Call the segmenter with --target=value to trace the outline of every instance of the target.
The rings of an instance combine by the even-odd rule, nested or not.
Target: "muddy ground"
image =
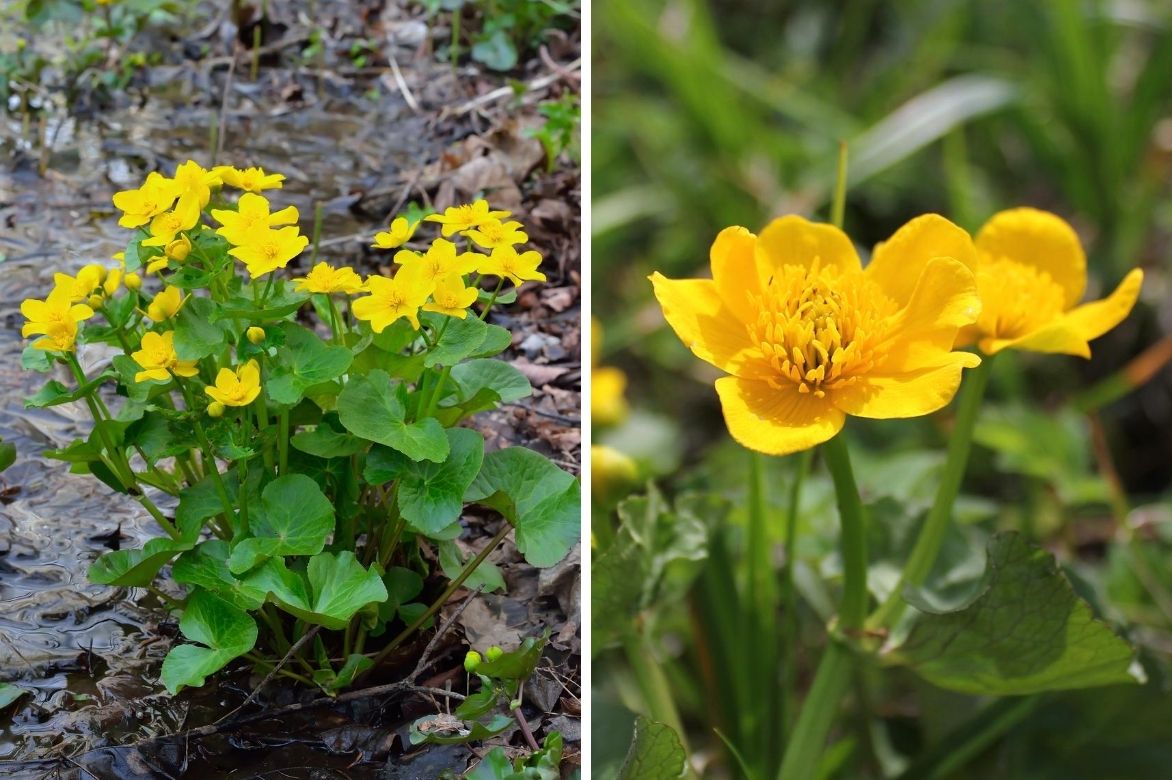
[[[38,388],[44,377],[20,370],[19,301],[45,293],[54,271],[105,261],[126,245],[109,196],[188,159],[226,164],[263,166],[289,177],[273,201],[298,205],[307,234],[316,204],[323,208],[322,257],[370,273],[389,259],[368,249],[370,235],[410,201],[439,208],[485,193],[495,207],[509,208],[528,226],[532,245],[543,252],[548,284],[528,288],[493,320],[514,330],[514,346],[506,355],[536,387],[533,397],[477,419],[490,448],[519,444],[537,449],[576,474],[580,463],[580,178],[575,161],[564,154],[547,170],[544,150],[527,132],[543,122],[536,105],[577,89],[580,42],[574,30],[552,30],[542,50],[527,54],[515,70],[501,75],[467,61],[454,70],[436,54],[451,34],[445,15],[430,17],[415,3],[269,2],[255,80],[247,47],[256,22],[204,3],[181,24],[150,26],[98,68],[138,50],[158,60],[117,90],[68,89],[46,74],[25,107],[0,114],[0,438],[17,444],[20,459],[0,480],[0,677],[32,692],[0,713],[0,773],[7,777],[198,777],[427,778],[464,771],[492,745],[409,748],[405,724],[442,706],[420,697],[372,697],[273,720],[258,720],[207,736],[172,736],[214,722],[244,699],[258,680],[243,667],[198,690],[170,698],[158,682],[159,663],[178,634],[173,620],[145,590],[91,586],[84,575],[90,561],[114,545],[136,546],[156,532],[144,511],[38,453],[84,435],[89,416],[73,405],[26,411],[21,400]],[[569,770],[577,764],[580,663],[578,552],[553,570],[534,570],[507,544],[493,555],[509,586],[507,594],[475,596],[428,670],[429,684],[466,685],[460,664],[466,645],[508,644],[548,627],[555,637],[527,692],[525,712],[539,739],[555,727],[567,738]],[[314,697],[312,692],[271,685],[247,711],[254,713]],[[4,21],[0,45],[23,33],[34,47],[53,48],[61,29],[24,30]],[[371,683],[393,680],[413,666],[409,652]],[[479,547],[483,518],[471,516],[464,542]],[[359,65],[353,54],[355,40],[375,44]],[[82,362],[98,366],[111,355],[89,349]],[[507,734],[495,743],[520,746],[520,734]],[[529,85],[520,96],[512,82]]]

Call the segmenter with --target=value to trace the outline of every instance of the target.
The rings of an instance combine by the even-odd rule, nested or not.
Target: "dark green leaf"
[[[314,555],[323,549],[326,539],[334,528],[334,507],[314,481],[303,474],[288,474],[278,478],[264,487],[259,506],[253,505],[249,520],[252,537],[241,540],[233,549],[229,558],[229,569],[237,574],[250,570],[267,557],[288,555]]]
[[[618,780],[675,780],[684,774],[687,757],[681,740],[670,726],[640,716],[636,719],[633,740],[618,775]]]
[[[440,532],[460,517],[464,494],[479,472],[483,458],[483,439],[477,432],[460,427],[444,431],[449,445],[449,455],[442,463],[418,462],[388,448],[376,447],[369,453],[364,473],[365,480],[372,484],[381,484],[392,479],[398,480],[398,505],[401,512],[414,529],[428,535]]]
[[[362,451],[370,446],[369,442],[342,431],[337,426],[336,417],[327,417],[312,430],[299,432],[292,437],[291,442],[295,448],[308,454],[323,458],[349,457]]]
[[[235,577],[228,567],[229,546],[226,541],[216,539],[203,542],[193,549],[183,553],[172,567],[172,578],[178,583],[201,587],[230,602],[236,607],[249,611],[258,609],[264,601],[266,593],[258,594]]]
[[[245,612],[206,591],[196,589],[189,597],[180,622],[180,630],[187,639],[201,644],[187,644],[174,646],[164,659],[160,679],[172,694],[179,692],[184,686],[198,687],[203,684],[207,676],[219,670],[229,662],[252,649],[258,637],[258,631],[254,620]]]
[[[374,564],[365,569],[352,552],[345,551],[337,554],[328,552],[315,555],[309,560],[306,576],[288,570],[281,558],[273,558],[246,579],[246,585],[258,592],[267,592],[287,611],[303,620],[333,630],[343,629],[353,616],[366,606],[387,600],[388,593]]]
[[[512,447],[485,455],[480,473],[464,496],[465,500],[478,502],[496,510],[509,519],[516,529],[516,545],[530,564],[542,568],[554,565],[563,558],[580,536],[580,485],[573,476],[561,470],[540,454],[522,447]]]
[[[487,335],[487,325],[476,317],[455,318],[442,315],[429,315],[423,320],[436,332],[441,334],[435,347],[426,354],[424,361],[426,367],[441,365],[451,366],[473,354],[483,343]]]
[[[406,408],[396,393],[389,376],[381,370],[373,370],[368,375],[352,377],[338,398],[338,412],[341,423],[351,432],[365,439],[385,445],[401,452],[413,460],[427,460],[441,462],[448,457],[448,440],[441,425],[432,417],[409,424],[405,422]]]
[[[315,385],[335,379],[343,375],[350,366],[353,356],[348,348],[340,346],[329,346],[306,328],[288,322],[281,328],[287,344],[278,350],[275,365],[266,384],[266,391],[271,399],[281,404],[292,405],[300,401],[307,389]]]
[[[175,540],[168,537],[150,539],[141,549],[119,550],[104,553],[89,567],[88,576],[91,581],[99,584],[114,585],[126,587],[143,587],[150,584],[161,568],[180,552],[191,549],[194,545],[194,539]]]
[[[178,358],[184,360],[198,360],[214,353],[225,343],[225,332],[212,322],[218,306],[210,299],[192,296],[185,302],[175,319],[174,346]]]
[[[15,445],[11,443],[6,443],[0,440],[0,473],[13,465],[17,457],[17,451]]]
[[[1031,546],[1016,532],[996,535],[989,543],[987,571],[980,592],[969,604],[958,610],[919,616],[903,644],[885,654],[891,663],[908,665],[921,676],[940,687],[978,695],[1022,695],[1045,691],[1137,682],[1143,674],[1133,666],[1134,650],[1105,624],[1095,619],[1088,604],[1077,596],[1049,553]]]
[[[502,402],[513,402],[532,395],[532,387],[527,378],[511,365],[501,360],[491,359],[474,359],[453,367],[451,377],[459,389],[461,401],[465,402],[472,398],[479,392],[485,389],[494,391]]]

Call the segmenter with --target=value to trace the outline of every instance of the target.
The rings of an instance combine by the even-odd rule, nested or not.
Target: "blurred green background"
[[[1135,266],[1147,273],[1140,304],[1122,325],[1092,344],[1092,360],[1008,352],[998,357],[958,512],[961,531],[978,553],[992,529],[1017,529],[1056,552],[1080,593],[1136,645],[1153,682],[1141,688],[1093,690],[1045,699],[1009,740],[985,749],[984,760],[950,774],[923,774],[892,756],[948,753],[947,731],[980,703],[887,677],[872,690],[884,713],[884,734],[867,775],[916,777],[1167,778],[1172,760],[1172,525],[1172,336],[1172,3],[1164,1],[862,0],[855,2],[716,0],[596,0],[593,5],[592,224],[593,313],[603,332],[597,362],[626,373],[628,412],[596,428],[595,439],[634,456],[667,492],[716,489],[734,500],[729,523],[743,522],[744,453],[727,437],[712,383],[719,373],[691,355],[666,326],[645,276],[655,269],[670,277],[707,276],[708,248],[720,228],[737,223],[757,232],[774,216],[792,212],[827,221],[839,142],[847,142],[851,161],[845,227],[864,255],[916,214],[937,211],[974,233],[993,212],[1023,204],[1054,211],[1075,225],[1089,254],[1088,300],[1104,296]],[[873,573],[902,559],[900,538],[933,491],[951,412],[899,423],[849,420],[865,500],[895,500],[873,529]],[[827,527],[829,485],[817,478],[807,485],[800,522],[798,565],[833,576],[834,530]],[[690,670],[689,617],[664,610],[659,629],[687,720],[698,729],[709,706]],[[608,708],[622,687],[622,666],[603,657],[594,677],[604,681],[595,701]],[[772,504],[782,507],[794,459],[771,460]],[[808,621],[808,639],[817,646],[821,623]],[[805,617],[817,611],[815,594],[807,590]]]
[[[1123,326],[1094,345],[1095,359],[1016,358],[1016,383],[1036,399],[1068,397],[1114,371],[1161,338],[1169,319],[1167,287],[1172,231],[1172,6],[1166,2],[1041,2],[936,0],[825,2],[602,0],[594,4],[593,225],[594,312],[605,328],[601,359],[626,369],[636,410],[649,398],[666,418],[697,420],[683,432],[689,451],[722,433],[710,377],[663,325],[645,276],[656,269],[670,276],[706,275],[707,249],[719,229],[734,223],[758,231],[773,216],[791,212],[826,219],[839,141],[849,143],[851,176],[845,227],[864,253],[917,213],[938,212],[974,232],[995,211],[1021,204],[1053,210],[1073,223],[1087,246],[1091,277],[1088,296],[1105,294],[1135,265],[1148,270],[1142,303]],[[1110,430],[1126,462],[1120,474],[1131,491],[1160,493],[1172,476],[1172,375],[1165,371],[1143,389],[1109,408]],[[704,380],[681,386],[681,372]]]

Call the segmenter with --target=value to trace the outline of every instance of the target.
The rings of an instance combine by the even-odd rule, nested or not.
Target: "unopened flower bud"
[[[219,418],[225,413],[225,406],[222,402],[214,401],[208,405],[207,410],[208,415],[213,418]]]
[[[186,234],[180,234],[179,237],[167,244],[165,248],[165,255],[170,258],[178,262],[184,262],[192,250],[192,243]]]
[[[142,280],[139,274],[131,272],[126,274],[123,281],[126,287],[130,290],[135,291],[139,290],[142,284]]]
[[[486,652],[487,659],[491,662],[498,660],[504,653],[502,648],[494,645],[489,647]]]
[[[479,667],[483,660],[480,654],[474,650],[469,650],[466,654],[464,661],[464,667],[466,672],[473,673]]]
[[[104,295],[97,293],[90,295],[87,302],[91,309],[98,309],[104,304]]]
[[[592,491],[594,498],[607,507],[615,505],[633,491],[637,485],[639,477],[638,466],[631,458],[616,449],[603,445],[591,445]]]
[[[259,344],[265,340],[266,336],[264,329],[258,326],[252,326],[247,329],[246,334],[248,340],[254,345]]]

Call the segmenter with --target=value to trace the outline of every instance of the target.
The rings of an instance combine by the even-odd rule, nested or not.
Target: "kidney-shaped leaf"
[[[483,461],[483,439],[479,433],[465,428],[455,428],[444,431],[449,445],[449,456],[441,463],[412,460],[401,453],[387,448],[374,448],[368,456],[364,473],[365,480],[373,484],[380,484],[392,479],[398,479],[398,505],[402,515],[415,530],[430,536],[440,532],[458,519],[464,504],[463,496],[479,472]]]
[[[388,599],[387,590],[375,566],[364,568],[352,552],[345,551],[338,553],[319,553],[309,560],[306,576],[289,570],[281,559],[271,559],[246,579],[246,586],[258,592],[267,592],[288,612],[308,622],[333,630],[342,630],[357,612],[372,603],[380,603]]]
[[[226,541],[215,539],[203,542],[193,549],[183,553],[172,567],[172,578],[178,583],[201,587],[245,610],[255,610],[263,603],[265,594],[257,594],[244,586],[243,582],[235,577],[228,567],[229,547]]]
[[[342,425],[357,436],[395,449],[413,460],[427,460],[442,462],[448,456],[448,442],[443,428],[436,419],[429,417],[410,424],[405,421],[406,408],[396,394],[394,385],[386,372],[376,369],[363,376],[352,377],[337,398],[337,411]]]
[[[277,403],[291,405],[298,403],[308,388],[340,377],[350,367],[353,357],[351,350],[342,346],[330,346],[304,327],[289,324],[282,328],[286,343],[277,353],[276,367],[266,384],[267,395]]]
[[[250,530],[253,536],[243,540],[234,547],[228,561],[230,570],[237,574],[247,571],[266,558],[287,555],[313,555],[321,551],[328,536],[334,527],[334,507],[311,478],[302,474],[290,474],[278,478],[266,486],[262,492],[260,510],[250,517]]]
[[[186,644],[173,647],[164,660],[160,679],[173,695],[186,686],[198,687],[202,685],[206,677],[220,669],[233,659],[251,650],[257,641],[258,631],[255,622],[246,612],[207,592],[197,589],[190,596],[180,622],[180,630],[187,639],[201,644]]]
[[[511,447],[486,455],[479,474],[466,493],[464,498],[493,508],[509,519],[516,529],[516,545],[530,564],[542,568],[552,566],[562,559],[580,536],[580,485],[576,479],[536,452],[522,447]]]
[[[618,775],[619,780],[672,780],[683,775],[687,758],[685,750],[679,737],[670,726],[641,716],[636,719],[633,739]]]
[[[1137,681],[1132,648],[1103,623],[1095,619],[1089,605],[1077,596],[1049,553],[1030,545],[1016,532],[996,535],[989,543],[987,569],[978,595],[967,605],[955,611],[921,614],[903,644],[886,654],[889,662],[907,665],[931,683],[947,689],[978,695],[1022,695],[1052,690],[1073,689]]]

